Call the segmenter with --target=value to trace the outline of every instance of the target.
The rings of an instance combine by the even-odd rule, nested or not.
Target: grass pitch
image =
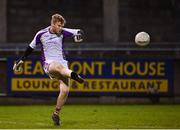
[[[62,126],[54,126],[51,120],[51,115],[55,106],[38,106],[32,105],[34,106],[0,106],[0,129],[5,128],[12,129],[10,128],[20,129],[18,128],[27,129],[31,128],[50,129],[67,128],[71,129],[75,128],[80,129],[90,128],[103,129],[107,128],[107,129],[130,128],[144,128],[142,129],[149,128],[180,128],[180,105],[65,105],[63,109],[61,114]]]

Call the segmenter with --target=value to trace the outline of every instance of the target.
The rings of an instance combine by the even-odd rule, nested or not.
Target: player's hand
[[[13,67],[13,70],[16,72],[20,72],[22,70],[22,66],[24,62],[23,60],[20,60],[16,61]]]
[[[74,41],[77,42],[82,42],[83,41],[83,37],[84,33],[82,30],[79,30],[76,36],[74,36]]]

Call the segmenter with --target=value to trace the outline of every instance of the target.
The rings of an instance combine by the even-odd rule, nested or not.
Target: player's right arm
[[[18,59],[15,63],[13,67],[13,70],[16,71],[21,71],[22,63],[23,65],[24,61],[28,56],[28,55],[32,54],[31,53],[34,49],[29,46],[26,48],[26,50],[21,58]]]
[[[15,63],[13,67],[13,70],[16,71],[21,71],[23,63],[24,63],[24,59],[25,61],[26,59],[33,51],[36,47],[38,42],[37,40],[41,41],[38,39],[38,32],[32,41],[26,49],[24,53]]]

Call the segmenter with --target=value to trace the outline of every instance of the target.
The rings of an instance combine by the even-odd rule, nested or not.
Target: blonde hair
[[[60,22],[65,25],[66,23],[66,21],[62,15],[55,13],[57,14],[52,15],[51,21],[53,24],[57,22]]]

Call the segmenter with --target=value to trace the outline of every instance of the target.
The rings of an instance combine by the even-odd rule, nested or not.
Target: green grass
[[[114,129],[121,128],[174,128],[180,128],[180,105],[65,105],[62,111],[61,117],[62,121],[62,127],[52,125],[51,116],[54,106],[33,106],[0,106],[0,129],[5,128],[11,129],[12,128],[24,128],[22,129],[31,128],[39,128],[44,129],[49,128],[47,129],[68,128],[98,128],[102,129],[106,128],[110,129],[110,128]]]

